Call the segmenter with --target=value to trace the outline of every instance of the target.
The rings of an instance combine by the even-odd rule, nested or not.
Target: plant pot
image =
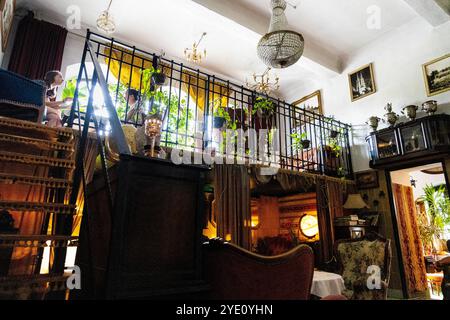
[[[326,157],[330,159],[334,159],[338,158],[338,154],[329,146],[326,146],[325,149]]]
[[[333,139],[338,137],[339,133],[339,132],[335,130],[331,130],[330,135],[331,139],[332,137]]]
[[[160,86],[165,84],[166,80],[166,76],[162,73],[154,73],[152,76],[153,83],[156,85],[160,85]]]
[[[214,117],[213,121],[213,125],[215,129],[219,129],[223,127],[225,123],[226,119],[222,117]]]
[[[309,149],[311,144],[311,141],[309,140],[302,140],[301,143],[303,149]]]

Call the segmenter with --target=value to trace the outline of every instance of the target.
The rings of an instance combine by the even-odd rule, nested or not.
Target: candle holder
[[[154,157],[155,149],[156,139],[161,136],[162,121],[159,117],[153,116],[148,118],[145,121],[145,133],[147,137],[151,139],[151,148],[149,153],[148,154],[152,157]]]

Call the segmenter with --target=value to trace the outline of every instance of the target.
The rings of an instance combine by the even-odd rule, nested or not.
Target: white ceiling
[[[183,59],[183,50],[197,40],[205,30],[208,34],[203,43],[208,51],[208,57],[202,66],[243,83],[254,72],[263,72],[265,67],[256,56],[256,46],[262,34],[268,27],[270,17],[269,0],[120,0],[114,0],[111,10],[116,22],[117,30],[114,37],[143,48],[164,49],[169,56],[178,59]],[[281,96],[310,82],[337,75],[344,68],[340,64],[353,52],[369,43],[384,33],[396,28],[418,16],[414,10],[401,0],[290,0],[299,7],[295,10],[288,6],[287,15],[291,26],[304,35],[306,42],[305,56],[294,66],[285,70],[275,71],[281,78]],[[57,22],[64,23],[67,9],[70,5],[78,5],[81,10],[83,26],[94,29],[99,13],[105,9],[110,0],[18,0],[18,6],[32,9]],[[382,22],[380,30],[369,30],[366,25],[368,15],[366,11],[370,5],[380,6]],[[241,17],[225,14],[225,8]],[[223,6],[212,10],[210,6],[219,4]]]

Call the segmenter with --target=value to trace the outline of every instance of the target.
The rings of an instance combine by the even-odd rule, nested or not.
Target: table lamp
[[[350,194],[347,199],[347,200],[342,208],[354,211],[360,211],[363,209],[370,209],[370,208],[367,204],[362,198],[360,194]]]

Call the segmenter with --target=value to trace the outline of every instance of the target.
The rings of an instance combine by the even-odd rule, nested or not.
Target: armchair
[[[0,116],[41,123],[45,109],[45,86],[43,82],[39,81],[34,81],[0,68]]]
[[[336,242],[335,247],[335,254],[337,261],[338,271],[344,278],[346,289],[343,293],[347,298],[354,300],[386,300],[390,276],[390,269],[392,253],[391,251],[390,240],[387,240],[378,235],[369,235],[361,240],[341,240]],[[367,273],[368,267],[373,265],[380,267],[381,275],[381,289],[369,289],[367,285],[367,280],[371,275]]]
[[[267,257],[255,254],[229,243],[225,243],[219,239],[213,239],[203,245],[204,269],[205,277],[211,288],[209,298],[217,300],[309,300],[314,270],[314,256],[311,248],[305,245],[300,246],[282,255],[271,257]]]

